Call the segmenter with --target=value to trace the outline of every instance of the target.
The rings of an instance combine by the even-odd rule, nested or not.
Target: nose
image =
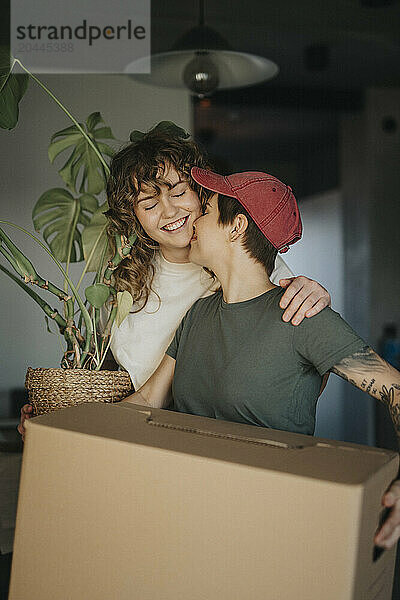
[[[170,198],[168,194],[165,195],[163,194],[160,201],[162,208],[162,213],[165,219],[166,218],[170,218],[174,217],[177,213],[178,210],[171,198]]]

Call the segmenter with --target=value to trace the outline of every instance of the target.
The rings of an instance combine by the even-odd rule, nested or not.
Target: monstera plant
[[[107,203],[99,204],[99,196],[104,190],[109,172],[108,161],[114,152],[110,142],[115,139],[109,126],[105,125],[100,113],[96,112],[89,115],[84,123],[79,123],[47,87],[18,60],[10,58],[9,49],[1,48],[0,53],[0,128],[12,130],[16,125],[19,117],[19,104],[27,89],[29,80],[35,81],[66,115],[72,124],[52,135],[48,149],[49,163],[62,162],[58,172],[64,185],[44,191],[33,207],[32,218],[36,232],[41,232],[44,241],[18,225],[0,219],[0,253],[12,267],[12,271],[0,263],[0,270],[19,285],[43,310],[48,330],[50,321],[54,322],[65,343],[65,351],[61,359],[62,368],[100,370],[110,344],[113,322],[119,325],[130,311],[133,301],[129,291],[117,292],[112,285],[112,272],[124,258],[128,256],[135,241],[135,235],[128,239],[118,234],[115,240],[116,251],[114,257],[110,253],[106,232],[107,222],[103,213],[108,209]],[[57,285],[49,280],[44,273],[39,273],[29,258],[13,242],[3,229],[20,229],[46,250],[51,260],[56,263],[60,271],[62,283]],[[69,273],[71,263],[84,261],[83,272],[76,286],[71,280]],[[108,306],[108,319],[102,332],[98,328],[100,310],[104,306]],[[93,282],[81,293],[80,287],[84,276],[87,272],[94,272]],[[61,302],[62,310],[57,310],[49,299],[51,295]],[[25,72],[18,75],[13,72],[16,64]]]

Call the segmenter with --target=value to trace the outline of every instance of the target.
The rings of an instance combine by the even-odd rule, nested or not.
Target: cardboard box
[[[34,418],[27,423],[19,497],[9,600],[391,600],[395,549],[374,556],[373,537],[382,511],[381,496],[398,471],[398,455],[389,451],[143,407],[125,403],[109,405],[99,403],[81,405]]]

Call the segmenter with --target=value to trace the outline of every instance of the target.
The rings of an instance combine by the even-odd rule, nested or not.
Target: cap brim
[[[191,176],[198,184],[207,189],[215,192],[230,196],[235,198],[236,196],[233,191],[225,176],[220,175],[211,171],[197,167],[192,167],[191,172]]]

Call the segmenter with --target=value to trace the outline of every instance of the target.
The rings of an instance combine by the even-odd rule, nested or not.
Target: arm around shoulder
[[[170,402],[172,398],[172,384],[175,368],[175,360],[170,355],[165,354],[160,364],[156,370],[143,386],[133,394],[124,399],[123,402],[128,402],[144,406],[148,406],[154,408],[165,408]]]
[[[331,304],[331,298],[329,292],[319,283],[305,276],[294,277],[292,272],[281,257],[277,254],[275,268],[271,275],[270,279],[275,284],[287,288],[279,304],[285,311],[282,316],[283,320],[291,323],[296,326],[300,324],[304,318],[309,318],[314,316]]]

